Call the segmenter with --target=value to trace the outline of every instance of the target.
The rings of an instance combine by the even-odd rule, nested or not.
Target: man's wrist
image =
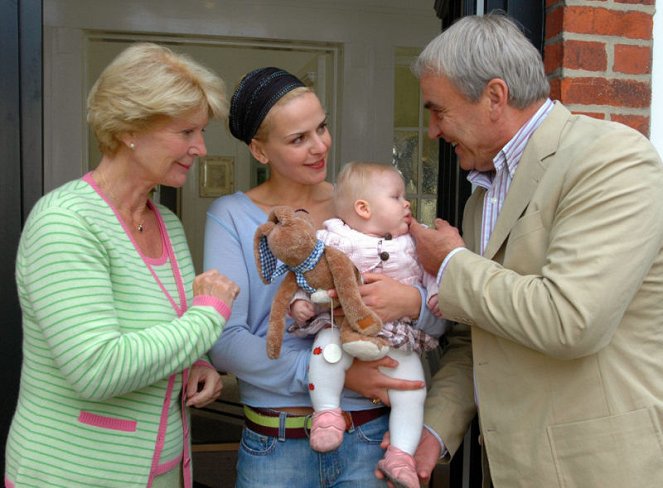
[[[437,274],[436,281],[438,288],[440,284],[444,273],[444,272],[450,261],[457,253],[461,251],[466,250],[466,248],[461,246],[456,248],[449,252],[441,264]]]
[[[443,441],[439,435],[432,428],[427,425],[424,425],[424,428],[439,442],[440,446],[440,453],[439,460],[443,459],[448,455],[448,451]]]

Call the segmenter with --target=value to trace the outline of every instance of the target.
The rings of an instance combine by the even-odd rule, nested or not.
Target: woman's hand
[[[404,380],[390,377],[382,373],[379,369],[381,367],[394,368],[398,365],[397,361],[388,356],[374,361],[362,361],[355,359],[352,365],[346,372],[345,386],[350,389],[369,399],[379,400],[386,405],[389,405],[389,398],[387,392],[388,389],[399,390],[413,390],[425,387],[425,381]]]
[[[187,386],[186,387],[186,405],[201,408],[213,402],[220,397],[223,385],[221,375],[214,369],[208,365],[195,364],[190,368]]]
[[[240,290],[238,286],[231,280],[214,269],[212,269],[200,274],[194,278],[193,287],[193,293],[194,297],[200,295],[212,296],[224,302],[230,309]]]

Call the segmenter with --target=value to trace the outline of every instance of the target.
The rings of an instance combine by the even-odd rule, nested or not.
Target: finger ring
[[[371,400],[373,404],[377,405],[377,404],[381,403],[381,400],[378,398],[374,398]]]

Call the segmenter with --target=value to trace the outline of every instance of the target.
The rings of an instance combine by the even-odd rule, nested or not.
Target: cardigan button
[[[380,253],[379,256],[382,261],[386,261],[388,260],[390,256],[388,252],[384,251]]]

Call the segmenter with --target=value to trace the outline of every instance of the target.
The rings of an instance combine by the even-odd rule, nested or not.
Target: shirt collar
[[[528,141],[531,136],[542,123],[555,105],[549,97],[537,111],[518,131],[505,145],[497,154],[493,159],[494,171],[486,172],[481,172],[474,170],[468,174],[467,179],[473,184],[488,189],[491,187],[496,173],[506,170],[508,174],[512,177],[516,170]]]

